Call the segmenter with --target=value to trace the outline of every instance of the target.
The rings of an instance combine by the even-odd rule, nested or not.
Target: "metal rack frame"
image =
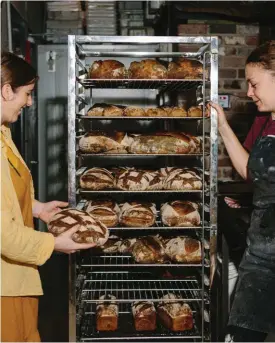
[[[87,104],[85,97],[85,87],[129,89],[158,89],[162,91],[173,90],[187,90],[199,85],[204,89],[207,83],[210,88],[209,100],[218,103],[218,37],[211,36],[177,37],[156,37],[142,36],[135,37],[129,36],[68,36],[68,59],[69,63],[68,78],[68,184],[68,195],[70,206],[76,207],[77,188],[76,147],[76,119],[85,117],[84,109]],[[205,64],[206,55],[209,54],[211,68],[210,71],[209,80],[204,76],[203,80],[97,80],[85,79],[86,69],[82,62],[84,57],[147,57],[171,57],[180,56],[200,59]],[[211,108],[210,133],[210,167],[209,192],[210,221],[208,226],[204,226],[204,211],[202,211],[202,240],[204,240],[204,228],[210,231],[210,265],[200,264],[188,267],[196,268],[200,265],[202,272],[202,281],[200,291],[204,294],[205,284],[203,280],[205,267],[210,270],[209,293],[217,264],[217,173],[218,151],[217,117],[215,111]],[[197,52],[189,53],[184,53],[169,51],[162,51],[158,52],[152,51],[113,51],[104,44],[124,46],[128,44],[141,45],[160,45],[165,44],[171,46],[175,44],[204,44]],[[70,279],[69,283],[70,299],[70,341],[76,341],[76,294],[75,290],[76,272],[76,256],[70,256]],[[180,333],[171,336],[166,332],[168,339],[178,340],[191,339],[204,341],[204,320],[202,319],[201,336],[195,327],[193,333]],[[123,339],[123,337],[103,337],[94,333],[94,338],[84,337],[83,341],[89,340],[102,341],[112,339],[116,340]],[[165,339],[164,333],[151,335],[150,339]],[[126,337],[128,340],[150,338],[143,335]],[[183,118],[158,118],[141,118],[147,120],[155,119],[186,120]],[[203,188],[201,192],[205,195],[204,174],[203,172]],[[203,171],[205,152],[203,139]],[[205,312],[203,298],[201,312]],[[206,104],[206,98],[203,92],[203,103]],[[206,119],[201,118],[203,122],[203,132]],[[181,264],[175,265],[176,266],[188,266]],[[91,46],[96,46],[96,49],[91,49]],[[113,119],[108,118],[101,117],[100,119]],[[201,260],[204,261],[204,252]],[[97,117],[86,119],[99,119]],[[114,119],[122,119],[116,116]],[[197,118],[186,118],[188,120]]]

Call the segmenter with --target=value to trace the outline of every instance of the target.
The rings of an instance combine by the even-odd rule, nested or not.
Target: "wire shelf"
[[[174,194],[189,193],[201,194],[203,190],[144,190],[130,191],[120,190],[110,189],[98,190],[94,190],[78,189],[77,192],[79,194],[103,194],[107,193],[116,194],[114,193],[121,194],[144,194],[154,194],[158,193],[169,194],[176,193]],[[206,189],[204,193],[207,193]]]
[[[114,295],[117,299],[113,301],[121,303],[136,301],[146,301],[159,302],[164,295],[171,292],[180,298],[178,299],[185,302],[202,301],[202,289],[195,277],[178,280],[153,279],[151,274],[147,273],[123,272],[110,273],[98,272],[89,272],[82,289],[83,301],[87,303],[94,303],[98,302],[100,296],[110,294]],[[207,298],[207,293],[205,293],[204,298]],[[110,300],[102,300],[107,302]],[[83,296],[84,293],[89,293],[87,294]]]
[[[122,342],[131,341],[142,341],[149,342],[153,340],[155,342],[167,340],[166,341],[180,342],[194,340],[202,340],[202,336],[200,331],[195,322],[192,330],[181,332],[173,332],[165,328],[157,321],[157,326],[155,331],[145,332],[137,332],[134,326],[130,305],[124,304],[125,305],[121,312],[118,315],[118,327],[117,331],[108,332],[108,331],[102,332],[96,331],[96,319],[94,313],[86,313],[83,317],[81,324],[81,336],[80,341],[86,342],[87,341],[98,341],[102,342],[106,341],[113,342],[118,341]],[[196,317],[196,312],[193,310],[193,316]]]
[[[121,116],[114,116],[116,117],[108,116],[93,116],[77,114],[77,118],[82,119],[86,119],[109,120],[125,120],[123,119],[130,120],[165,120],[208,120],[211,118],[209,117],[170,117],[165,116],[161,117],[141,117]]]
[[[126,154],[120,153],[122,154],[110,153],[93,153],[95,154],[87,153],[83,153],[79,152],[78,155],[80,157],[94,157],[98,156],[111,157],[128,157],[135,158],[139,157],[143,158],[146,157],[150,157],[167,156],[165,157],[180,156],[185,158],[192,157],[202,157],[203,155],[202,153],[190,154],[177,154],[173,153],[169,154],[153,154],[155,153],[149,154],[136,154],[130,153]],[[208,153],[205,153],[204,156],[207,156]]]
[[[80,84],[86,88],[93,88],[116,89],[157,89],[164,92],[169,91],[176,91],[189,90],[197,87],[203,84],[203,80],[199,79],[195,80],[189,80],[179,79],[167,80],[160,79],[162,80],[144,79],[83,79],[77,78],[77,80]]]
[[[130,255],[113,254],[113,255],[107,254],[109,255],[94,255],[86,256],[83,260],[81,264],[82,267],[128,267],[126,268],[133,267],[201,267],[204,265],[201,263],[175,263],[171,262],[159,263],[150,264],[142,263],[136,263],[133,257]]]

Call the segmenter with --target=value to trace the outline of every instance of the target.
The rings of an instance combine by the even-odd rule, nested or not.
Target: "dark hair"
[[[254,64],[261,65],[264,69],[269,70],[275,73],[275,40],[271,41],[269,41],[261,45],[252,51],[250,55],[249,55],[247,59],[246,64]]]
[[[32,66],[23,59],[12,53],[8,52],[3,52],[1,55],[1,87],[6,84],[10,84],[14,92],[18,87],[29,85],[35,82],[38,78],[36,71]]]

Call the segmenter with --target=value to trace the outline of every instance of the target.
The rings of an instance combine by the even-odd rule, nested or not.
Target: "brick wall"
[[[213,24],[209,22],[178,25],[178,35],[217,35],[219,38],[219,94],[229,94],[231,106],[229,110],[225,110],[229,123],[241,141],[245,139],[250,127],[257,112],[256,107],[252,101],[246,96],[247,86],[245,78],[245,62],[247,57],[250,53],[259,43],[259,25],[242,25],[229,23]],[[239,176],[233,168],[225,148],[221,139],[219,141],[219,161],[218,178],[224,180],[240,180]],[[182,45],[180,48],[181,51],[188,51],[188,47]]]

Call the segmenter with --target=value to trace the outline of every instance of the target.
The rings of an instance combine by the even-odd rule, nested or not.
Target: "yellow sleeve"
[[[1,255],[10,259],[19,262],[37,265],[43,265],[51,255],[54,249],[54,236],[49,233],[45,233],[36,231],[32,228],[24,226],[21,222],[20,208],[17,209],[18,205],[15,202],[12,192],[12,187],[10,179],[7,176],[7,171],[5,167],[5,163],[2,163],[1,187],[2,187],[1,194]]]

